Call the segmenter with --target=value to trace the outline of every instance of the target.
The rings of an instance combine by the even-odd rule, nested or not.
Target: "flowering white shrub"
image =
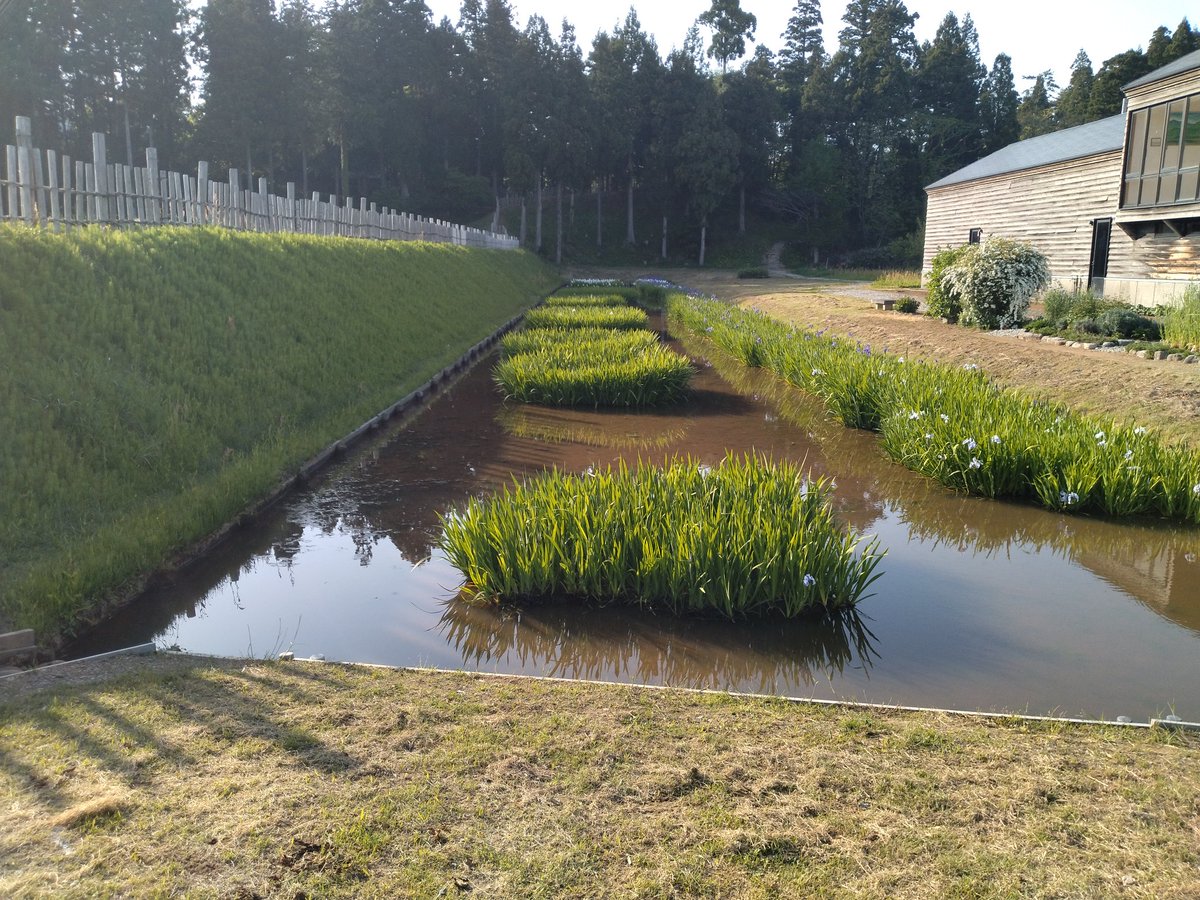
[[[1046,257],[1031,246],[1000,237],[990,237],[981,243],[968,246],[943,273],[943,284],[961,299],[961,323],[990,329],[1014,327],[1023,321],[1032,297],[1049,284],[1050,276]]]

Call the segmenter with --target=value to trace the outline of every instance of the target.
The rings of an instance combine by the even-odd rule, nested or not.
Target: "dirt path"
[[[732,273],[684,269],[654,273],[690,287],[805,327],[849,336],[876,349],[949,364],[977,363],[997,382],[1041,395],[1089,413],[1150,426],[1169,438],[1200,448],[1200,365],[1138,359],[1132,354],[1080,350],[947,325],[922,315],[877,311],[872,303],[877,297],[897,297],[900,292],[874,290],[864,283],[840,283],[813,279],[771,278],[764,281],[739,280]],[[647,272],[608,272],[602,273],[616,278],[652,274]]]

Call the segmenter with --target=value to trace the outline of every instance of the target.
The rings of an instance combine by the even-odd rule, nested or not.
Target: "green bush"
[[[738,279],[765,279],[769,277],[769,273],[767,269],[763,267],[744,268],[737,272]]]
[[[443,517],[442,549],[467,580],[465,589],[481,600],[516,600],[566,596],[592,602],[619,602],[683,613],[715,613],[731,619],[769,613],[796,616],[812,609],[833,610],[855,603],[878,576],[874,571],[883,557],[875,541],[867,542],[836,524],[824,480],[809,478],[793,464],[730,456],[714,467],[678,460],[663,468],[645,465],[567,475],[556,471],[537,476],[489,498],[470,500],[466,507]]]
[[[946,319],[952,322],[957,321],[961,314],[961,299],[954,287],[945,281],[946,270],[958,260],[973,245],[964,245],[959,247],[943,249],[933,257],[928,281],[926,302],[928,315]]]
[[[1100,313],[1095,320],[1101,334],[1116,336],[1121,338],[1151,341],[1158,341],[1162,336],[1162,328],[1157,322],[1131,309],[1119,308],[1110,308]]]
[[[961,304],[960,322],[989,329],[1014,327],[1023,323],[1032,297],[1049,283],[1048,261],[1044,255],[1029,245],[1001,237],[990,237],[981,243],[970,245],[943,271],[942,284],[957,295]]]
[[[914,298],[905,297],[898,300],[895,304],[895,309],[902,313],[913,314],[918,312],[920,304],[919,301]]]
[[[1200,285],[1190,285],[1185,291],[1179,304],[1167,309],[1162,326],[1162,339],[1169,344],[1192,349],[1200,348]]]

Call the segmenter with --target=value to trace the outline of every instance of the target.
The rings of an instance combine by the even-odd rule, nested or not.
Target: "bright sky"
[[[936,0],[908,0],[907,9],[920,15],[914,30],[919,41],[931,40],[947,11],[961,18],[970,12],[980,36],[981,57],[989,69],[998,52],[1012,56],[1018,91],[1028,84],[1021,77],[1052,69],[1060,86],[1067,84],[1071,64],[1080,48],[1086,50],[1096,70],[1104,60],[1120,52],[1146,44],[1155,27],[1165,24],[1172,32],[1181,19],[1191,13],[1191,25],[1200,24],[1200,11],[1184,0],[1097,0],[1066,2],[1059,0],[965,0],[956,4]],[[556,36],[564,16],[574,25],[585,56],[597,31],[609,31],[626,16],[630,0],[511,0],[519,28],[532,13],[544,16]],[[711,0],[634,1],[642,28],[654,36],[662,53],[680,45],[689,26],[711,4]],[[783,45],[781,37],[795,4],[789,0],[742,0],[742,8],[758,17],[756,39],[777,53]],[[836,49],[845,0],[825,0],[822,5],[826,46],[831,51]],[[461,0],[425,0],[437,22],[446,15],[457,25]]]

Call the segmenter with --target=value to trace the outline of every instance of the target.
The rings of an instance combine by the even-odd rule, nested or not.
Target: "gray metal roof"
[[[1183,56],[1176,60],[1126,84],[1122,89],[1126,91],[1178,74],[1200,67],[1200,49]]]
[[[1097,121],[1013,143],[927,186],[928,190],[1070,160],[1123,148],[1125,118],[1122,113]]]

